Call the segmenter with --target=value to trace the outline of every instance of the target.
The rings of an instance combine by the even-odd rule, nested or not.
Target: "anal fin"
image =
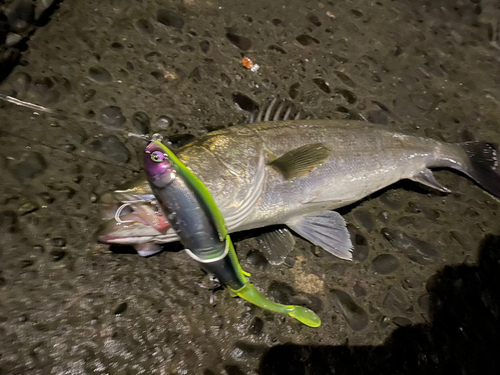
[[[136,244],[133,245],[138,254],[143,257],[147,257],[155,254],[159,252],[161,252],[162,248],[161,246],[155,243],[149,242],[148,243]]]
[[[277,169],[283,176],[284,180],[289,180],[306,176],[316,168],[324,163],[330,155],[330,150],[327,145],[320,143],[313,144],[308,144],[290,151],[268,164]]]
[[[348,229],[346,227],[346,222],[340,214],[334,211],[329,211],[320,215],[314,216],[309,216],[291,221],[287,224],[290,228],[309,241],[341,259],[352,260],[352,248],[353,248]]]
[[[411,178],[411,180],[415,181],[432,188],[438,190],[442,192],[448,193],[452,192],[450,190],[439,183],[435,178],[431,170],[427,168],[422,171]]]
[[[295,239],[291,233],[287,228],[282,228],[262,234],[256,238],[261,245],[262,251],[270,264],[279,265],[283,263],[288,255],[293,250],[295,243]]]

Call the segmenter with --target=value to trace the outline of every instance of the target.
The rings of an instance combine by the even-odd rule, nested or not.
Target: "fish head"
[[[165,187],[173,182],[176,176],[176,167],[169,155],[169,151],[165,146],[158,142],[151,142],[146,148],[144,152],[144,168],[149,182],[153,188],[161,188]]]
[[[161,236],[161,233],[151,226],[143,224],[144,223],[138,221],[118,222],[114,219],[110,219],[101,226],[97,233],[98,242],[109,244],[131,245],[151,242],[156,237]]]
[[[122,203],[119,207],[115,209],[111,218],[106,218],[104,223],[99,230],[97,234],[99,242],[107,243],[128,244],[143,243],[165,235],[170,228],[170,225],[155,202],[139,202],[137,203]]]

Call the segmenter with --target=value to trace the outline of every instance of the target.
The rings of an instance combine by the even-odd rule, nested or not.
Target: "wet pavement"
[[[0,64],[5,79],[0,86],[1,93],[70,113],[66,116],[42,114],[0,102],[0,374],[330,374],[394,374],[499,373],[500,293],[499,279],[500,251],[500,235],[499,202],[468,179],[449,171],[436,172],[437,179],[454,192],[449,194],[432,191],[413,182],[401,182],[341,211],[355,242],[354,262],[341,261],[300,238],[283,266],[271,266],[259,249],[259,242],[249,234],[235,236],[238,256],[256,286],[276,301],[310,306],[324,321],[319,329],[310,329],[292,319],[258,309],[220,289],[212,307],[204,275],[177,244],[150,258],[141,258],[130,249],[97,244],[94,236],[100,224],[99,195],[139,176],[142,141],[127,134],[160,132],[178,147],[210,131],[243,123],[249,112],[279,93],[316,118],[353,118],[378,123],[386,127],[453,142],[469,137],[500,143],[500,51],[496,32],[500,18],[499,4],[487,1],[372,1],[312,2],[305,1],[236,3],[229,1],[87,1],[6,1],[5,17],[0,18],[0,34],[4,40]],[[248,56],[260,69],[246,69],[240,60]]]

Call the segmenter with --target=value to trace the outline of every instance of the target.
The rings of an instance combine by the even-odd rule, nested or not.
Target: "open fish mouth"
[[[101,203],[102,215],[105,222],[98,231],[97,235],[99,242],[114,244],[139,244],[152,241],[156,237],[164,235],[170,227],[153,196],[148,195],[144,196],[131,194],[125,191],[116,191],[104,194],[101,198]]]

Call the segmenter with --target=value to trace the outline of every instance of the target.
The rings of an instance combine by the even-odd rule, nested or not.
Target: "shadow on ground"
[[[430,279],[427,286],[430,304],[431,320],[429,324],[416,325],[397,328],[383,346],[302,346],[289,344],[273,347],[264,355],[260,368],[261,375],[298,374],[318,375],[337,374],[478,374],[500,374],[500,236],[486,235],[481,244],[477,266],[458,265],[446,267]]]

